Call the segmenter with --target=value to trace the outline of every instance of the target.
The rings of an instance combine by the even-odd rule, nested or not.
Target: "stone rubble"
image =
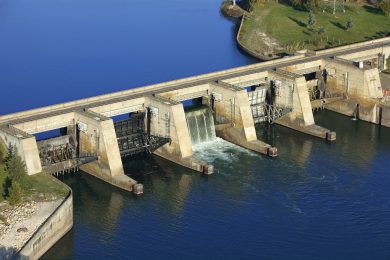
[[[17,206],[11,206],[5,203],[0,204],[0,259],[7,259],[12,258],[13,253],[17,252],[23,246],[39,227],[51,214],[59,205],[62,200],[57,199],[52,201],[44,201],[40,202],[30,201],[26,201]]]

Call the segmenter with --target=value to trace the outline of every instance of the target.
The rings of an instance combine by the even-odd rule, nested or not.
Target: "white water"
[[[240,158],[242,158],[242,155],[253,157],[259,157],[257,154],[246,149],[226,141],[221,138],[217,137],[214,140],[193,145],[193,151],[196,157],[209,163],[211,163],[217,160],[223,161],[231,163],[240,163]]]
[[[212,114],[209,108],[200,108],[199,109],[193,110],[186,112],[186,118],[189,131],[191,138],[192,144],[195,145],[210,141],[215,140],[216,136],[214,122]]]

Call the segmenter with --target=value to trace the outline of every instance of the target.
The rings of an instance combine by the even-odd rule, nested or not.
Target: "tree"
[[[16,205],[21,203],[22,201],[22,196],[23,192],[21,187],[19,183],[18,182],[13,180],[12,183],[12,184],[8,191],[8,200],[11,205]]]
[[[21,181],[27,174],[26,166],[24,162],[18,154],[17,151],[16,147],[11,147],[9,153],[6,163],[6,170],[8,174],[12,180]]]
[[[302,6],[303,3],[302,0],[290,0],[290,2],[293,7],[297,7]]]
[[[317,31],[318,35],[321,35],[325,33],[325,28],[323,27],[319,27]]]
[[[309,15],[307,22],[309,28],[311,28],[315,25],[316,21],[315,17],[312,11],[311,12],[310,10]]]
[[[379,7],[383,13],[387,16],[390,16],[390,2],[389,0],[385,0],[381,2],[380,1]]]
[[[349,18],[349,19],[346,24],[346,30],[349,30],[353,28],[353,23],[352,18]]]
[[[323,3],[323,1],[321,0],[301,0],[305,3],[304,5],[306,9],[306,10],[313,11],[318,11]]]

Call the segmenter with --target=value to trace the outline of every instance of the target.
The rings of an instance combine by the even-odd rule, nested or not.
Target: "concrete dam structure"
[[[183,166],[205,174],[213,174],[214,167],[195,157],[192,148],[194,144],[212,140],[217,137],[250,150],[272,157],[278,156],[278,149],[257,139],[255,123],[275,123],[321,138],[332,141],[336,139],[336,133],[315,124],[313,111],[324,108],[380,125],[390,127],[390,109],[389,100],[382,88],[380,72],[386,68],[386,61],[390,54],[390,38],[379,39],[316,52],[303,51],[289,57],[178,80],[137,88],[7,115],[0,116],[0,137],[6,144],[15,146],[25,163],[29,175],[44,171],[51,174],[56,174],[78,168],[115,186],[139,194],[143,192],[142,185],[124,174],[122,158],[139,154],[151,153]],[[60,135],[54,138],[37,140],[37,134],[55,130],[60,128]],[[190,101],[198,107],[191,109],[186,109],[183,103]],[[119,116],[122,116],[122,120],[113,120]]]

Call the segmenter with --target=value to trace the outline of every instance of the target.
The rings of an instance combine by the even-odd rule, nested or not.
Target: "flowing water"
[[[156,157],[124,162],[126,173],[144,184],[145,195],[138,197],[120,190],[84,173],[63,179],[74,191],[74,228],[45,255],[43,259],[234,259],[241,258],[306,259],[389,259],[390,252],[390,130],[325,111],[315,116],[318,124],[336,131],[338,140],[332,144],[279,126],[257,126],[258,138],[279,148],[279,157],[273,159],[253,153],[218,139],[193,146],[197,156],[213,164],[216,170],[214,175],[206,177]],[[0,114],[148,84],[247,64],[254,61],[239,51],[235,43],[236,25],[219,14],[220,0],[183,1],[179,0],[156,1],[112,0],[0,0],[0,81],[2,100]]]
[[[193,109],[185,113],[188,128],[190,133],[191,139],[193,145],[201,144],[201,143],[213,141],[216,137],[216,135],[214,123],[213,116],[210,109],[206,107],[199,108]]]

